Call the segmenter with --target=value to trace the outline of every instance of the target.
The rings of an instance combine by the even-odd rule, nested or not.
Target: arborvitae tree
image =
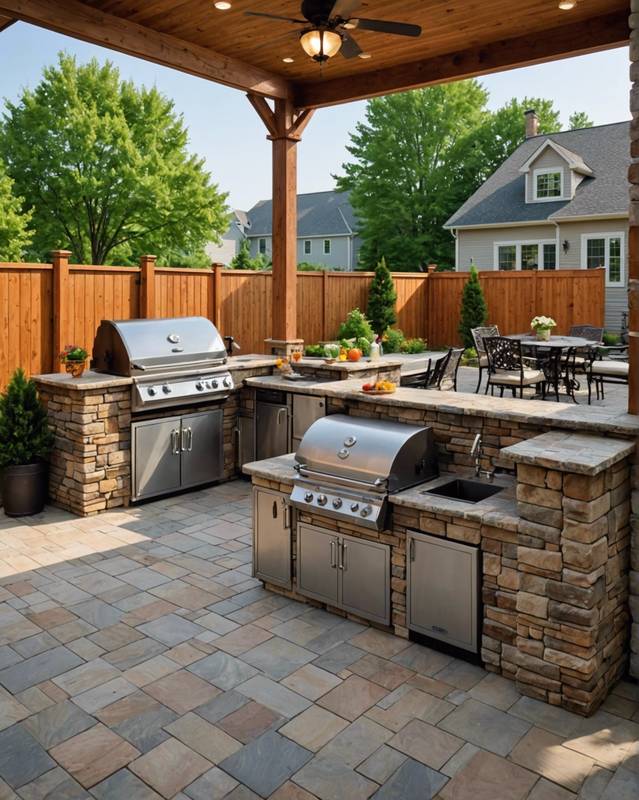
[[[478,273],[475,266],[471,266],[470,276],[463,290],[461,306],[461,316],[458,330],[466,348],[474,348],[474,341],[470,329],[483,326],[486,322],[488,315],[488,311],[482,287],[479,281]]]
[[[239,250],[238,251],[231,261],[230,266],[233,269],[239,269],[244,270],[253,269],[249,243],[247,239],[243,239],[240,244]]]
[[[367,310],[367,316],[375,332],[380,336],[397,321],[395,307],[397,296],[392,277],[383,256],[375,270],[375,274],[370,289]]]
[[[0,460],[0,467],[31,464],[48,457],[53,445],[53,434],[49,425],[47,413],[39,400],[35,381],[27,379],[22,369],[16,369],[5,393],[0,396]]]

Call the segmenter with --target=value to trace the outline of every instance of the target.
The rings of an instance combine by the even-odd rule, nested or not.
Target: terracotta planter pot
[[[85,370],[86,364],[86,360],[81,361],[73,360],[65,360],[65,368],[67,373],[71,374],[72,377],[77,378],[81,377]]]
[[[34,464],[9,466],[4,468],[2,476],[2,495],[5,514],[9,516],[18,516],[33,515],[42,511],[46,502],[48,491],[48,464],[44,462]]]

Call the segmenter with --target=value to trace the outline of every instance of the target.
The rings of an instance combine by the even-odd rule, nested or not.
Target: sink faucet
[[[488,470],[482,469],[481,460],[484,454],[483,451],[483,446],[481,434],[477,434],[471,447],[470,453],[475,459],[475,476],[479,478],[484,478],[490,481],[492,481],[494,477],[494,470]]]
[[[232,355],[234,350],[240,350],[241,348],[239,344],[235,340],[233,336],[223,336],[226,344],[227,355],[230,356]]]

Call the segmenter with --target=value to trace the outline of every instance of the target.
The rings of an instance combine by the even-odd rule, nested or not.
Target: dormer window
[[[535,201],[551,201],[563,199],[563,170],[551,169],[535,169],[533,174],[534,184],[534,197]]]

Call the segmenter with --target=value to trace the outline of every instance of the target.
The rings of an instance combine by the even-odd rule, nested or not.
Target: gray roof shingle
[[[298,222],[297,237],[310,236],[323,236],[348,235],[354,231],[357,223],[349,198],[348,192],[325,191],[298,195],[297,200]],[[246,213],[251,224],[246,234],[251,237],[260,236],[270,236],[272,232],[272,200],[265,200],[258,203]]]
[[[629,150],[629,121],[606,125],[534,137],[525,141],[461,207],[446,223],[446,228],[456,228],[518,222],[552,221],[594,215],[627,215],[629,206],[627,173],[630,161]],[[525,177],[519,170],[546,140],[551,140],[561,147],[578,155],[593,172],[594,177],[587,177],[580,183],[572,200],[541,203],[525,203]]]

